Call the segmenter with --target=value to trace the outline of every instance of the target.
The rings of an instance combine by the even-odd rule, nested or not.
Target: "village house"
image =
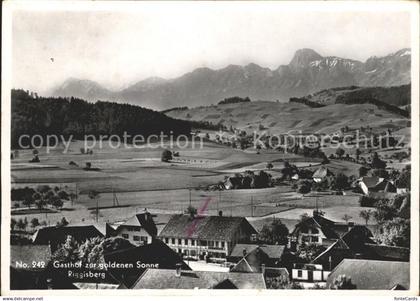
[[[175,251],[181,254],[186,258],[216,261],[226,261],[227,256],[230,254],[237,243],[245,243],[250,241],[252,235],[255,235],[257,232],[244,217],[210,216],[198,216],[182,215],[173,215],[158,237]]]
[[[281,261],[285,250],[285,245],[272,245],[260,244],[262,245],[254,244],[236,244],[231,253],[227,258],[228,262],[237,263],[241,260],[246,257],[250,254],[258,253],[260,252],[265,255],[265,259],[262,263],[266,266],[277,267],[281,265]]]
[[[290,247],[292,250],[296,250],[296,248],[303,244],[314,244],[326,246],[329,246],[333,243],[342,235],[350,230],[354,225],[353,223],[344,224],[342,223],[336,223],[324,217],[315,209],[312,217],[305,218],[295,226],[295,228],[290,236]]]
[[[298,282],[306,282],[310,283],[321,282],[326,282],[330,271],[324,270],[322,264],[304,263],[294,263],[292,270],[292,280]]]
[[[362,192],[366,195],[381,197],[390,196],[397,194],[397,189],[393,182],[387,180],[376,176],[370,177],[366,176],[359,179],[357,183]]]
[[[175,270],[161,269],[149,269],[141,275],[137,282],[133,285],[132,289],[266,289],[264,278],[262,273],[244,273],[226,272],[204,271],[185,271],[179,268]]]
[[[157,215],[153,215],[146,211],[144,213],[138,214],[123,222],[111,223],[113,224],[107,223],[106,226],[106,237],[113,237],[118,236],[128,240],[134,245],[138,246],[152,243],[153,239],[155,239],[158,233],[168,221],[161,218],[157,219]]]
[[[331,272],[327,280],[327,288],[331,288],[338,276],[343,275],[350,279],[357,289],[364,290],[406,290],[410,288],[410,265],[408,262],[388,261],[357,259],[345,259],[336,267]]]

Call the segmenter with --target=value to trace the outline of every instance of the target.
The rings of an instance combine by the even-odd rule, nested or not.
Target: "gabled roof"
[[[398,190],[394,184],[387,180],[383,180],[383,181],[374,186],[373,189],[375,191],[380,191],[394,193]]]
[[[376,176],[371,177],[367,176],[365,176],[360,179],[367,187],[368,188],[370,189],[374,187],[380,183],[385,179],[381,178],[380,178]]]
[[[95,226],[91,225],[87,225],[85,226],[74,226],[54,227],[56,226],[40,228],[36,231],[32,239],[33,239],[34,244],[49,244],[50,242],[55,243],[62,243],[69,235],[73,237],[76,241],[83,242],[87,239],[95,237],[103,237],[103,235]]]
[[[51,258],[51,251],[49,245],[10,245],[10,266],[15,269],[36,270],[42,270],[46,268],[48,263]],[[27,264],[28,268],[20,268],[15,262],[21,262]],[[39,265],[33,266],[32,262],[43,262],[46,264],[43,266]]]
[[[371,255],[375,255],[379,258],[386,260],[405,261],[409,262],[410,253],[410,249],[408,248],[391,246],[372,244],[365,244],[367,251],[371,253]]]
[[[159,265],[155,268],[164,269],[175,269],[178,263],[180,263],[183,270],[190,270],[189,266],[185,263],[179,255],[164,243],[158,239],[154,239],[152,243],[145,245],[124,250],[112,252],[104,254],[104,262],[129,263],[133,264],[134,268],[130,269],[125,268],[123,269],[109,267],[108,270],[112,275],[127,287],[130,288],[145,270],[152,265]],[[139,262],[146,265],[139,268],[137,266],[138,261]]]
[[[328,169],[324,166],[322,166],[319,168],[313,173],[312,178],[321,178],[321,179],[331,175],[333,175],[333,173]]]
[[[255,230],[244,217],[211,216],[197,216],[192,218],[188,215],[181,215],[173,215],[172,217],[161,232],[159,236],[162,237],[187,238],[209,240],[221,240],[230,241],[233,237],[240,227],[245,227],[251,234],[256,232]]]
[[[214,288],[229,280],[233,285],[239,289],[264,289],[266,288],[264,279],[262,273],[243,273],[225,272],[203,271],[181,271],[181,275],[177,277],[175,270],[159,269],[148,269],[135,284],[131,289],[196,289],[207,289]]]
[[[137,214],[118,227],[128,226],[141,227],[151,236],[153,237],[157,235],[157,228],[152,215],[148,212],[144,212],[146,213]]]
[[[342,239],[338,239],[337,241],[332,244],[315,258],[315,259],[312,260],[311,263],[318,263],[324,256],[328,256],[329,253],[333,250],[350,250],[350,249],[347,245]]]
[[[268,260],[269,258],[267,254],[259,248],[256,248],[240,260],[231,270],[231,272],[238,272],[251,273],[262,272],[262,264],[265,264]]]
[[[353,284],[355,284],[357,289],[373,290],[375,289],[380,290],[390,290],[397,286],[403,287],[405,289],[409,289],[410,281],[410,264],[405,262],[387,261],[352,259],[344,259],[340,264],[335,267],[328,277],[327,282],[327,288],[330,288],[336,278],[340,275],[344,275],[351,278]]]
[[[339,235],[334,231],[334,227],[335,223],[332,221],[327,219],[320,215],[316,214],[314,216],[310,217],[307,218],[300,222],[296,225],[294,230],[292,233],[292,235],[296,233],[297,230],[303,227],[307,227],[314,226],[321,229],[321,230],[326,237],[326,238],[330,239],[334,239],[339,238]]]
[[[230,255],[232,257],[243,257],[244,251],[245,250],[247,255],[253,251],[258,248],[259,248],[271,259],[280,259],[283,254],[285,249],[285,245],[268,245],[264,244],[260,245],[256,244],[236,244],[232,251]]]

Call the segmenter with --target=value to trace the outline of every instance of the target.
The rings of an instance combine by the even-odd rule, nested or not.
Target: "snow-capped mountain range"
[[[52,90],[50,96],[72,96],[94,101],[99,100],[121,101],[159,110],[180,106],[191,106],[209,105],[216,103],[224,98],[234,96],[249,97],[254,100],[278,100],[282,102],[287,102],[289,98],[303,96],[321,90],[330,88],[355,85],[362,86],[390,86],[401,85],[410,83],[411,49],[403,49],[383,57],[372,57],[364,62],[332,56],[323,57],[312,49],[299,49],[288,65],[282,65],[273,70],[252,63],[245,66],[233,65],[217,70],[206,68],[198,68],[177,78],[168,80],[154,77],[140,81],[119,91],[112,91],[93,81],[82,79],[70,78]]]

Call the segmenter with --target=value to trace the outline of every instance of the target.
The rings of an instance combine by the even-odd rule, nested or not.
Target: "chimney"
[[[265,264],[262,264],[261,267],[261,271],[264,277],[265,273]]]
[[[181,269],[182,265],[181,263],[177,263],[176,266],[176,272],[175,270],[176,274],[176,277],[181,277]]]

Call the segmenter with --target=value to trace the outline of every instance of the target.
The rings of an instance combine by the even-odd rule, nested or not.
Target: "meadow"
[[[61,187],[66,186],[71,190],[77,190],[79,196],[71,206],[68,201],[61,211],[46,213],[33,212],[27,215],[28,219],[36,217],[53,225],[64,216],[71,224],[90,223],[95,221],[96,200],[88,198],[88,191],[98,190],[99,222],[111,222],[128,218],[136,212],[141,212],[145,209],[160,214],[183,213],[190,204],[205,214],[218,214],[221,210],[224,215],[245,216],[254,222],[272,217],[276,217],[295,222],[302,213],[311,213],[317,206],[325,212],[328,218],[339,221],[344,214],[350,212],[356,222],[361,222],[358,213],[363,209],[358,206],[359,195],[338,196],[334,195],[314,195],[304,196],[296,192],[289,186],[276,186],[271,188],[212,191],[205,188],[209,185],[215,184],[236,172],[265,169],[266,162],[273,162],[273,170],[267,171],[274,177],[279,176],[285,160],[292,162],[298,166],[316,169],[320,163],[294,154],[286,154],[271,150],[261,150],[260,154],[253,151],[244,151],[211,142],[205,142],[202,149],[181,149],[176,147],[172,150],[180,154],[170,162],[161,162],[162,147],[120,148],[114,149],[105,144],[100,148],[93,148],[93,155],[81,154],[80,149],[84,146],[84,141],[73,141],[67,153],[63,153],[63,146],[47,153],[45,148],[39,149],[40,163],[27,163],[32,157],[32,150],[19,150],[19,157],[12,161],[12,185],[16,187],[35,187],[41,184]],[[343,171],[348,174],[357,174],[359,164],[334,160],[327,166],[334,171]],[[93,170],[84,170],[87,162],[91,163]],[[212,200],[204,210],[203,205],[208,197]],[[115,198],[118,198],[118,206],[113,207]],[[69,165],[71,161],[78,165]]]

